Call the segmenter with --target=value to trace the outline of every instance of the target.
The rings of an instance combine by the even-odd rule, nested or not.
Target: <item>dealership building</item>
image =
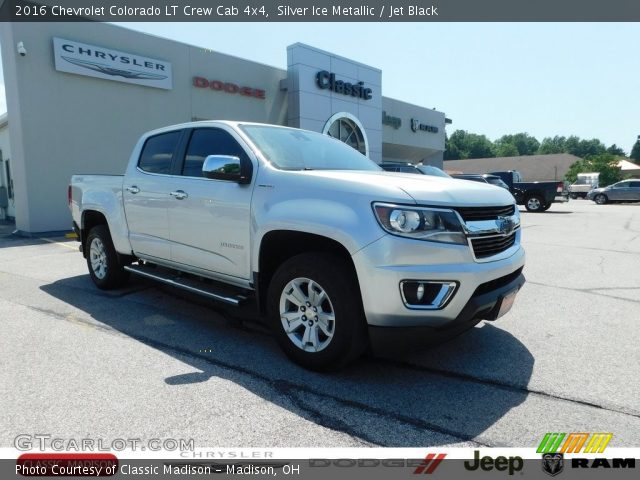
[[[303,128],[337,137],[376,161],[408,161],[441,166],[445,144],[445,113],[381,96],[383,71],[336,54],[297,42],[286,49],[287,68],[283,69],[103,23],[79,22],[75,23],[0,23],[2,54],[8,114],[0,133],[9,139],[1,144],[3,172],[0,179],[7,194],[5,215],[15,215],[16,229],[27,234],[70,229],[70,218],[66,203],[66,190],[71,174],[78,173],[123,174],[133,145],[142,133],[163,126],[195,120],[222,119],[259,122]]]

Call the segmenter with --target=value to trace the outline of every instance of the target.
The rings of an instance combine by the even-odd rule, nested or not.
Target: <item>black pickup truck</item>
[[[490,174],[499,176],[509,187],[510,191],[515,198],[518,205],[524,205],[527,210],[531,212],[542,212],[548,210],[553,202],[565,202],[569,201],[569,193],[565,186],[563,181],[531,182],[523,182],[520,172],[513,170],[505,171],[489,172]]]

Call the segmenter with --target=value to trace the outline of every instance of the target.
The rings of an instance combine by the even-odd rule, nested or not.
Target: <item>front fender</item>
[[[365,202],[357,201],[353,203],[328,199],[310,198],[297,198],[284,200],[271,204],[267,202],[256,208],[253,213],[253,224],[256,228],[253,233],[254,243],[251,260],[255,272],[259,261],[260,246],[264,236],[270,232],[280,230],[294,231],[319,235],[333,240],[339,243],[352,255],[367,245],[384,236],[384,232],[375,219],[371,206]]]

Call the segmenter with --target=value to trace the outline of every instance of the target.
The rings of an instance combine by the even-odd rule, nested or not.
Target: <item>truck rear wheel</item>
[[[358,284],[353,274],[344,264],[344,260],[334,255],[323,253],[308,253],[294,256],[281,265],[274,275],[269,286],[267,303],[270,322],[277,340],[288,357],[303,367],[318,371],[329,371],[339,369],[362,354],[367,344],[366,330]]]
[[[527,211],[534,212],[539,212],[544,211],[544,201],[540,196],[536,195],[532,195],[526,199],[525,203],[525,207]]]
[[[108,227],[105,225],[98,225],[90,230],[86,243],[87,254],[86,258],[90,275],[95,285],[100,289],[107,290],[118,288],[126,284],[130,273],[124,270],[124,263],[120,255],[115,251]]]

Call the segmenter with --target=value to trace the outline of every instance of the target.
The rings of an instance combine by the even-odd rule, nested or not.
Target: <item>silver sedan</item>
[[[587,198],[594,201],[598,204],[604,204],[608,202],[621,201],[640,201],[640,180],[626,180],[614,184],[607,187],[594,189],[588,192]]]

